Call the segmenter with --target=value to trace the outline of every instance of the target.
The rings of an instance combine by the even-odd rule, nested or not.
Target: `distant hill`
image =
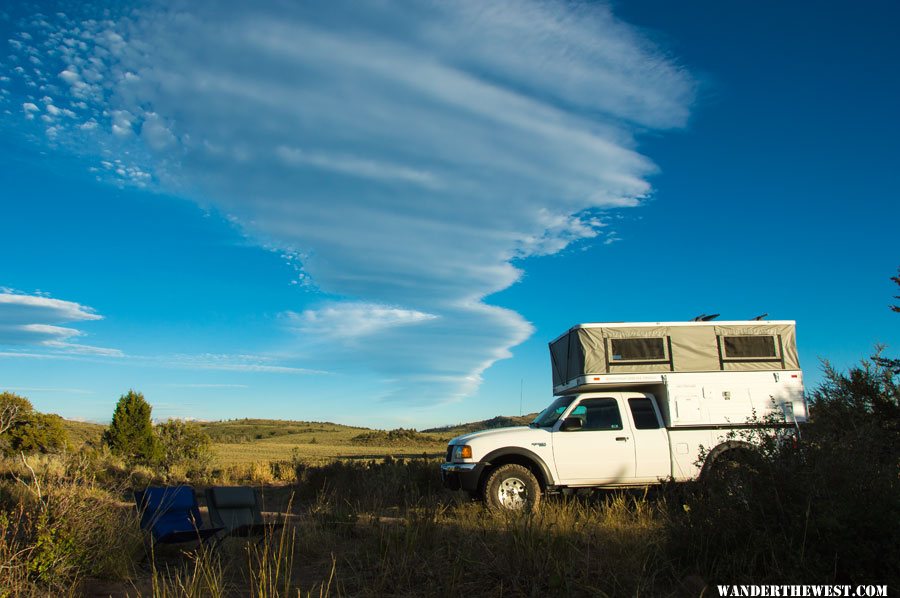
[[[537,416],[537,412],[522,416],[498,416],[488,419],[474,422],[421,430],[425,433],[439,433],[443,435],[454,436],[470,433],[482,430],[527,425]]]
[[[264,440],[290,437],[291,442],[337,442],[358,445],[387,445],[418,443],[441,443],[452,437],[481,430],[527,425],[535,418],[537,413],[521,416],[500,416],[480,421],[433,428],[419,431],[411,430],[377,430],[364,427],[350,426],[328,422],[260,419],[241,419],[218,421],[200,421],[196,422],[210,437],[214,443],[251,443]],[[72,445],[77,448],[87,442],[98,442],[107,425],[63,419],[63,424]]]
[[[63,419],[62,424],[68,436],[70,444],[75,448],[77,448],[88,442],[98,443],[103,432],[108,426],[101,424]]]
[[[449,440],[450,437],[432,436],[409,429],[398,428],[390,431],[376,430],[362,433],[350,439],[351,443],[357,445],[366,445],[389,446],[433,443],[444,444]]]
[[[228,443],[240,443],[296,435],[307,435],[311,438],[315,435],[332,435],[336,433],[349,433],[358,434],[369,430],[368,428],[349,426],[327,422],[317,422],[282,420],[256,419],[236,419],[232,420],[205,422],[197,422],[203,431],[209,435],[213,442]]]

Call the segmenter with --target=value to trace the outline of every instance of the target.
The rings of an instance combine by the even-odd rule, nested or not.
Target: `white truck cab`
[[[483,499],[494,508],[516,510],[536,506],[542,493],[570,488],[646,486],[667,479],[682,481],[697,478],[704,466],[734,450],[747,448],[733,438],[735,430],[770,425],[793,427],[806,420],[806,406],[795,344],[794,322],[726,322],[582,324],[572,328],[550,344],[556,399],[527,427],[495,429],[460,436],[450,441],[442,471],[445,485]],[[705,464],[698,463],[702,446],[708,451]],[[781,423],[773,424],[765,416],[776,412]]]

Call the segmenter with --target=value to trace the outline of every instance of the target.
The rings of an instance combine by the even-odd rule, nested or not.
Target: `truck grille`
[[[454,449],[453,445],[448,445],[446,453],[445,461],[449,463],[452,459],[453,447]]]

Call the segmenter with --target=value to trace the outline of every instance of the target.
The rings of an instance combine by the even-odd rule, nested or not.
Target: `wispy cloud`
[[[124,357],[125,355],[122,351],[118,349],[92,346],[58,341],[49,341],[42,344],[48,347],[72,354],[87,355],[105,357]]]
[[[349,155],[334,155],[283,146],[278,146],[275,151],[277,157],[290,166],[307,166],[353,177],[372,179],[378,181],[391,181],[414,184],[430,188],[438,187],[438,182],[435,176],[431,173],[385,162]]]
[[[613,15],[608,5],[504,0],[488,3],[352,3],[214,2],[164,2],[104,20],[55,15],[49,28],[23,22],[34,36],[14,39],[9,77],[33,91],[18,99],[23,126],[42,132],[51,145],[94,157],[99,179],[156,187],[216,206],[262,244],[303,257],[303,276],[339,300],[286,318],[302,344],[330,337],[333,362],[371,368],[394,380],[393,396],[411,397],[416,383],[431,381],[429,400],[460,396],[475,389],[484,370],[531,334],[532,326],[518,313],[485,303],[487,297],[514,284],[522,276],[511,260],[555,253],[580,239],[612,239],[604,229],[603,210],[638,205],[649,193],[653,164],[635,149],[638,132],[684,125],[693,91],[690,77],[661,51]],[[20,68],[31,55],[41,58],[42,69]],[[235,363],[218,367],[287,367]]]
[[[0,297],[0,358],[13,359],[53,359],[114,362],[148,366],[182,369],[284,374],[323,374],[321,370],[299,367],[284,363],[278,358],[267,355],[204,353],[156,355],[129,355],[118,349],[89,345],[70,341],[88,336],[82,330],[57,324],[82,321],[95,321],[103,319],[94,309],[75,302],[49,298],[42,294],[31,295],[15,292],[1,292]]]
[[[175,388],[204,389],[245,389],[250,387],[244,384],[229,384],[207,383],[186,383],[184,384],[167,384],[164,386]]]
[[[82,395],[95,394],[94,391],[84,389],[72,388],[44,387],[5,387],[2,389],[13,392],[30,393],[52,393],[75,394]]]
[[[32,295],[4,291],[0,296],[0,346],[39,346],[47,349],[53,354],[73,354],[103,356],[121,356],[122,352],[117,349],[93,346],[69,342],[72,339],[85,336],[84,332],[78,329],[57,324],[84,321],[95,321],[103,318],[93,309],[75,302],[55,299],[41,295]],[[28,352],[3,352],[0,356],[32,357]]]
[[[15,359],[25,359],[48,360],[58,359],[65,360],[73,360],[78,359],[71,355],[52,353],[40,353],[24,351],[0,351],[0,358]]]
[[[437,319],[436,315],[419,311],[369,303],[336,303],[317,309],[306,310],[301,313],[288,312],[286,315],[291,325],[300,334],[325,340],[340,339],[355,339],[372,335],[396,327],[414,325]]]
[[[318,375],[328,373],[324,371],[286,365],[280,363],[273,357],[257,355],[239,355],[207,353],[203,354],[181,354],[147,357],[133,357],[133,362],[150,363],[166,367],[193,370],[211,370],[256,373],[307,374]]]
[[[9,292],[1,292],[0,297],[0,324],[31,324],[35,322],[60,323],[68,322],[98,320],[103,319],[93,309],[75,302],[55,299],[41,295],[32,295]]]

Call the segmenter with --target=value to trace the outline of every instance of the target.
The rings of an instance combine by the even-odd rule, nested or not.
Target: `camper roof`
[[[582,376],[601,374],[737,371],[779,371],[799,369],[794,321],[745,320],[737,321],[583,323],[572,327],[549,344],[554,387],[561,387]]]
[[[678,327],[682,326],[693,327],[728,326],[740,326],[781,325],[794,327],[797,322],[793,320],[715,320],[711,321],[688,321],[666,322],[597,322],[576,324],[550,342],[555,342],[561,338],[567,336],[572,330],[592,328],[628,328],[651,327]]]

